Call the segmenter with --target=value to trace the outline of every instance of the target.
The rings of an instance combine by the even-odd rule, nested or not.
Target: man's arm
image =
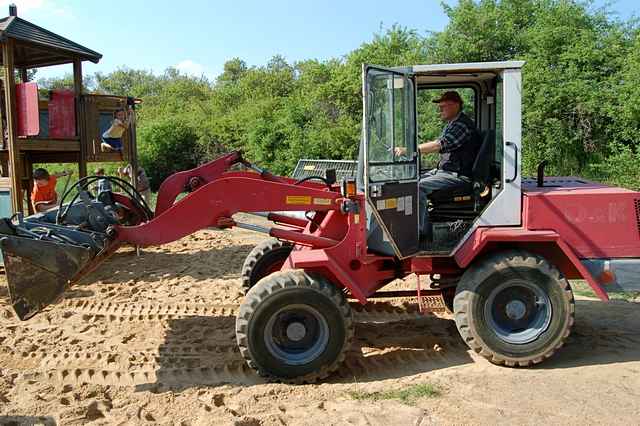
[[[441,151],[441,145],[440,140],[436,140],[427,142],[418,145],[418,149],[421,154],[427,154],[439,152]]]
[[[470,134],[471,130],[462,122],[454,122],[449,127],[443,136],[436,140],[422,143],[418,145],[418,151],[422,154],[439,153],[445,153],[454,151],[460,148],[463,144],[465,140]],[[403,155],[407,152],[405,147],[396,147],[395,151],[396,155]]]
[[[418,151],[422,154],[427,154],[431,153],[440,152],[441,148],[440,140],[434,140],[436,141],[431,141],[419,144],[418,147]],[[395,152],[396,156],[405,155],[407,151],[406,147],[396,147]]]

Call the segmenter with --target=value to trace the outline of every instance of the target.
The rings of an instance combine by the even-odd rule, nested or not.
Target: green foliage
[[[198,165],[198,152],[196,140],[196,133],[192,126],[180,118],[173,118],[167,118],[151,123],[140,130],[139,139],[139,153],[140,163],[145,170],[151,182],[152,189],[156,189],[165,178],[175,172],[192,168]]]
[[[442,396],[442,391],[433,384],[425,383],[408,386],[402,389],[398,389],[379,392],[370,392],[354,391],[349,393],[350,397],[355,400],[366,400],[375,401],[396,399],[406,404],[414,405],[417,400],[423,398],[432,398]]]
[[[598,297],[596,294],[586,281],[578,280],[574,280],[571,284],[572,290],[575,296],[587,297],[597,299]],[[625,301],[630,302],[640,303],[640,292],[617,292],[615,293],[608,293],[609,298],[612,300],[621,300]]]
[[[640,150],[633,150],[631,147],[620,144],[614,144],[612,147],[612,153],[606,158],[600,161],[590,164],[585,171],[586,176],[614,185],[630,188],[640,191]]]
[[[526,60],[523,75],[523,172],[532,175],[541,159],[549,160],[548,172],[555,174],[585,174],[593,178],[637,188],[639,178],[637,142],[640,138],[640,35],[636,20],[622,21],[613,17],[604,9],[594,9],[591,4],[576,0],[461,0],[454,6],[442,5],[450,20],[443,31],[424,35],[399,25],[382,30],[355,50],[335,59],[288,62],[278,55],[262,66],[250,66],[239,57],[226,62],[223,73],[214,81],[186,76],[171,68],[158,76],[149,71],[123,68],[108,74],[98,74],[86,79],[86,87],[97,92],[143,97],[138,122],[147,169],[162,170],[154,178],[154,183],[170,168],[164,163],[156,164],[157,153],[169,149],[189,153],[189,164],[206,161],[232,149],[243,149],[246,157],[278,173],[290,173],[299,158],[355,159],[361,134],[362,107],[361,72],[363,63],[394,66],[428,63],[448,63],[478,61]],[[426,92],[419,103],[419,128],[421,141],[437,137],[442,126]],[[70,87],[70,76],[41,82],[45,88]],[[170,132],[165,123],[180,123],[180,131]],[[184,142],[167,138],[180,137]],[[151,146],[157,142],[161,148]]]

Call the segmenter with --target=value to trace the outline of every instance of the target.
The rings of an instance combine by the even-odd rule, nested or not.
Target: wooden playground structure
[[[87,163],[125,161],[137,168],[137,157],[135,119],[123,137],[123,159],[118,152],[102,152],[100,148],[102,133],[110,124],[114,111],[127,107],[129,98],[116,96],[83,93],[82,63],[87,60],[97,64],[103,55],[18,17],[16,6],[10,5],[8,17],[0,19],[0,42],[2,71],[0,75],[0,191],[10,192],[12,213],[25,211],[24,199],[29,196],[33,183],[32,177],[33,165],[39,163],[77,163],[79,177],[87,176]],[[28,81],[29,70],[61,64],[73,64],[73,89],[50,90],[47,100],[39,93],[36,83]],[[27,211],[31,213],[31,205],[27,202]]]

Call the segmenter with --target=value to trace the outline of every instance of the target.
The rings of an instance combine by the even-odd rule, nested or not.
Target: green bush
[[[361,68],[363,63],[385,66],[507,60],[524,60],[522,100],[523,174],[534,175],[539,161],[548,160],[548,175],[581,175],[634,188],[638,187],[638,143],[640,137],[640,21],[634,18],[620,20],[605,7],[597,9],[587,0],[458,0],[454,6],[443,5],[448,21],[443,31],[422,33],[399,25],[384,29],[351,52],[324,60],[313,59],[291,62],[278,55],[262,66],[249,66],[240,58],[231,59],[224,66],[224,72],[214,80],[186,76],[171,68],[160,75],[147,71],[123,68],[106,75],[100,74],[85,79],[96,92],[139,96],[145,100],[138,110],[138,122],[143,142],[140,154],[155,186],[170,172],[212,159],[233,149],[242,149],[247,159],[280,174],[290,173],[299,158],[356,159],[362,128]],[[419,129],[421,141],[437,137],[443,125],[428,98],[419,103]],[[71,81],[67,78],[41,81],[43,89],[63,87]]]
[[[179,117],[169,117],[145,125],[139,129],[139,155],[140,163],[148,175],[153,190],[157,190],[164,179],[175,172],[190,169],[198,165],[199,147],[197,143],[198,136],[194,128]]]
[[[590,165],[587,171],[588,176],[599,180],[609,184],[620,186],[636,190],[640,190],[640,151],[634,152],[631,147],[622,145],[614,145],[614,150],[607,158],[599,162]]]

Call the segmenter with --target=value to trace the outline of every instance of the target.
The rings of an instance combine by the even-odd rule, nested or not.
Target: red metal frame
[[[554,231],[533,231],[523,228],[509,228],[478,228],[456,253],[454,257],[461,269],[465,268],[475,259],[488,252],[499,249],[523,247],[530,251],[539,253],[559,268],[567,278],[584,278],[601,300],[609,300],[608,295],[601,286],[584,266],[569,245]]]
[[[638,193],[611,188],[600,187],[579,190],[533,191],[524,193],[523,223],[521,227],[478,228],[452,257],[414,257],[400,261],[392,257],[368,253],[367,246],[365,199],[361,193],[346,200],[336,187],[307,181],[299,184],[292,179],[274,176],[265,172],[229,171],[237,163],[248,165],[236,151],[195,169],[174,174],[161,185],[154,219],[135,226],[114,226],[113,246],[129,243],[141,246],[156,245],[174,241],[206,227],[230,227],[236,225],[231,216],[237,212],[274,211],[315,211],[313,219],[307,220],[270,212],[268,219],[284,226],[270,228],[269,235],[297,244],[281,269],[303,269],[320,273],[340,287],[348,289],[353,297],[363,303],[390,281],[414,273],[421,275],[435,273],[443,275],[459,275],[477,258],[490,251],[514,247],[522,247],[545,256],[560,269],[567,278],[584,278],[602,300],[608,299],[602,283],[598,282],[579,260],[587,255],[616,256],[627,254],[640,257],[639,244],[625,233],[629,233],[637,239],[637,233],[628,232],[631,225],[636,226],[628,211]],[[567,213],[567,206],[590,206],[594,209],[601,209],[599,198],[603,195],[608,196],[610,208],[609,232],[626,232],[619,235],[622,244],[605,244],[603,240],[606,230],[580,229]],[[176,203],[176,197],[186,189],[192,191]],[[585,238],[590,235],[598,246],[597,251]],[[593,217],[583,214],[574,217]]]
[[[114,226],[114,244],[130,243],[141,246],[158,245],[177,240],[200,229],[219,226],[233,226],[232,214],[239,212],[266,211],[299,211],[312,210],[316,212],[312,222],[275,213],[269,214],[269,219],[285,224],[285,228],[275,227],[270,230],[271,236],[296,243],[296,248],[282,268],[301,268],[322,273],[338,285],[347,288],[362,303],[379,288],[397,277],[397,265],[392,257],[367,254],[364,204],[364,196],[357,196],[352,200],[358,205],[357,212],[342,213],[342,205],[346,200],[338,191],[337,185],[328,189],[326,185],[310,182],[298,184],[292,179],[273,176],[267,173],[237,172],[227,171],[235,164],[244,162],[239,153],[230,153],[216,160],[192,170],[177,173],[168,178],[161,186],[154,220],[135,226]],[[190,186],[193,192],[176,202],[177,196]]]

